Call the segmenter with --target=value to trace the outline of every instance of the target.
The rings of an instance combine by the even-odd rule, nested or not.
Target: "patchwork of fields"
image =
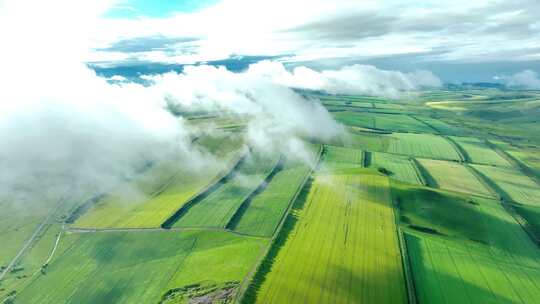
[[[505,91],[491,101],[493,91],[475,90],[464,92],[442,90],[422,93],[412,102],[365,96],[335,96],[304,93],[318,99],[345,128],[346,134],[322,142],[309,137],[301,138],[312,154],[319,156],[313,161],[301,160],[290,151],[274,153],[245,146],[248,118],[219,113],[181,113],[190,125],[202,130],[193,141],[193,148],[213,161],[194,167],[183,162],[180,156],[143,166],[138,174],[102,193],[67,194],[58,198],[43,191],[44,203],[29,214],[8,201],[0,201],[0,271],[10,267],[0,282],[0,303],[296,303],[537,303],[540,298],[540,229],[540,143],[506,121],[533,128],[532,118],[507,117],[506,98],[525,113],[537,104],[532,96],[522,98]]]
[[[229,282],[237,285],[249,269],[250,261],[253,263],[264,244],[264,240],[244,238],[221,232],[156,232],[126,232],[78,233],[67,235],[62,241],[56,260],[45,270],[46,274],[37,277],[17,296],[17,301],[24,303],[155,303],[169,290],[185,288],[189,293],[189,286],[198,286],[200,292],[216,286],[224,286]],[[184,296],[178,293],[177,297]]]
[[[296,222],[273,261],[271,268],[256,292],[255,303],[312,303],[316,302],[335,303],[406,303],[406,294],[400,254],[390,196],[388,178],[372,174],[362,174],[362,170],[354,174],[341,166],[333,168],[331,159],[323,163],[324,170],[317,173],[312,184],[304,204],[295,208],[289,222]]]

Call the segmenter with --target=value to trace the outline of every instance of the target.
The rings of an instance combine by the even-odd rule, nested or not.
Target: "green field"
[[[333,165],[341,164],[344,166],[351,167],[349,166],[362,167],[363,165],[364,155],[362,150],[341,147],[335,146],[325,146],[324,151],[325,159],[329,162],[335,163]]]
[[[263,192],[255,196],[241,213],[236,221],[232,223],[230,228],[238,232],[251,235],[264,236],[272,236],[290,204],[303,185],[306,179],[308,174],[311,170],[310,166],[294,160],[287,160],[280,171],[274,176]]]
[[[68,234],[62,241],[62,253],[47,267],[45,275],[39,274],[17,297],[17,303],[157,303],[168,290],[186,288],[185,294],[176,294],[178,300],[189,292],[194,293],[198,286],[199,297],[207,289],[225,287],[229,282],[236,287],[254,262],[264,244],[263,240],[252,238],[243,238],[222,232],[195,231],[189,232],[157,232],[119,232]],[[185,299],[176,303],[185,303]]]
[[[180,106],[172,113],[193,129],[190,151],[202,162],[187,162],[183,155],[173,155],[151,163],[143,155],[136,174],[122,176],[122,182],[110,183],[105,190],[75,189],[60,184],[61,190],[22,185],[39,203],[21,196],[3,195],[0,204],[0,272],[21,252],[13,266],[0,281],[0,304],[61,303],[152,303],[168,304],[239,303],[404,303],[433,304],[470,303],[538,303],[540,296],[540,129],[537,118],[540,111],[540,91],[526,91],[478,88],[473,84],[461,88],[453,84],[444,89],[407,94],[402,100],[368,96],[333,95],[301,90],[294,91],[327,108],[346,131],[326,140],[300,130],[292,136],[309,149],[296,155],[285,136],[282,144],[261,151],[251,144],[250,122],[254,117],[223,112],[190,111]],[[318,156],[306,162],[308,153]]]
[[[342,169],[332,170],[329,163],[329,170],[317,173],[305,202],[302,206],[296,206],[286,224],[291,229],[273,260],[269,271],[254,293],[253,300],[258,303],[397,303],[406,303],[406,293],[394,218],[390,200],[389,183],[388,178],[368,173],[365,169]]]
[[[540,278],[540,251],[523,230],[503,208],[498,201],[480,198],[470,199],[465,196],[417,187],[402,185],[394,185],[394,197],[399,200],[401,225],[405,231],[405,238],[417,297],[420,303],[534,303],[540,292],[540,287],[537,283]]]
[[[471,162],[477,164],[482,164],[507,167],[511,165],[506,160],[495,151],[488,147],[482,139],[467,137],[451,137],[465,152]]]
[[[421,166],[425,168],[429,176],[428,180],[431,180],[432,185],[439,188],[459,192],[463,192],[471,194],[475,194],[489,197],[493,197],[493,195],[467,167],[458,163],[454,162],[436,160],[422,159],[417,159]]]
[[[347,125],[361,127],[385,130],[394,131],[425,132],[435,132],[435,130],[426,124],[412,117],[407,115],[393,114],[371,113],[364,112],[360,113],[356,112],[342,111],[344,112],[334,112],[333,114],[337,121],[341,122]]]
[[[217,189],[202,200],[196,203],[186,211],[174,225],[174,227],[224,227],[227,225],[243,202],[255,191],[272,171],[279,161],[278,156],[270,157],[265,157],[261,155],[252,155],[243,161],[237,169],[233,176]]]
[[[408,183],[421,185],[422,182],[412,162],[409,158],[405,156],[385,153],[373,152],[371,155],[371,166],[375,168],[383,168],[390,171],[390,177],[397,180]]]
[[[388,147],[385,152],[400,154],[433,159],[454,160],[459,160],[461,159],[459,155],[450,143],[444,138],[440,136],[428,134],[395,133],[388,137],[390,139]]]
[[[521,204],[526,205],[540,207],[540,187],[533,180],[514,169],[477,165],[472,166],[485,176],[491,180],[502,197],[506,198]]]

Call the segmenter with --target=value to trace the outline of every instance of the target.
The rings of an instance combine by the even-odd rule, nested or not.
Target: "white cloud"
[[[429,71],[419,71],[411,73],[404,73],[397,71],[389,71],[377,69],[376,67],[367,65],[356,65],[346,66],[336,70],[324,70],[319,72],[303,66],[297,67],[291,72],[287,71],[281,63],[269,61],[264,61],[250,66],[248,72],[266,77],[271,79],[275,82],[292,87],[299,88],[317,90],[323,90],[329,93],[336,94],[364,94],[391,97],[395,98],[400,97],[402,93],[419,89],[425,87],[441,87],[441,81]]]
[[[540,9],[540,2],[533,0],[518,0],[511,3],[495,0],[471,1],[439,1],[427,0],[408,2],[391,0],[379,1],[338,0],[334,1],[317,0],[275,1],[249,0],[222,0],[216,4],[200,11],[179,14],[166,18],[144,18],[125,20],[102,20],[95,34],[99,46],[105,46],[122,39],[160,35],[167,37],[199,37],[200,41],[194,42],[194,54],[185,55],[179,47],[176,52],[156,51],[161,54],[141,52],[133,55],[141,60],[165,62],[190,63],[226,58],[232,54],[251,55],[290,55],[288,60],[297,62],[336,58],[363,59],[416,53],[420,59],[443,61],[531,60],[537,58],[540,45],[540,33],[536,30],[537,20],[535,12]],[[100,58],[105,59],[107,54],[99,54]],[[519,52],[511,57],[506,54]],[[111,53],[111,61],[115,58]]]
[[[535,71],[529,70],[523,71],[510,76],[501,76],[494,78],[497,80],[502,80],[507,86],[512,87],[531,89],[540,89],[540,79]]]
[[[202,108],[252,116],[246,137],[251,144],[265,150],[298,151],[300,135],[326,139],[342,131],[321,106],[304,100],[290,89],[248,73],[235,74],[224,69],[205,66],[187,68],[184,74],[169,74],[152,78],[155,84],[148,87],[122,81],[112,84],[97,76],[82,62],[90,45],[87,39],[105,4],[100,2],[73,3],[67,0],[52,0],[28,12],[28,5],[35,2],[17,0],[4,2],[0,11],[0,32],[4,38],[0,66],[0,78],[3,85],[0,91],[0,162],[0,195],[40,195],[40,190],[69,185],[80,191],[103,191],[130,176],[147,163],[175,156],[180,159],[179,166],[202,166],[215,165],[213,158],[191,147],[191,136],[198,131],[189,127],[183,120],[173,116],[165,109],[167,100],[173,100],[192,109]],[[63,13],[68,7],[70,14]]]

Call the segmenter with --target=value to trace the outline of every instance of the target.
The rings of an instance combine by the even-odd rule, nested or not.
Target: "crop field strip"
[[[303,208],[293,210],[290,220],[297,221],[275,257],[270,270],[256,293],[255,302],[268,303],[324,302],[333,303],[381,303],[385,302],[398,303],[406,303],[406,294],[393,211],[390,200],[388,178],[371,174],[332,174],[331,161],[325,162],[316,176]],[[346,170],[341,165],[335,170]],[[360,168],[352,167],[356,170],[366,170]],[[325,167],[331,168],[326,172]]]
[[[268,158],[255,155],[242,162],[234,174],[223,183],[220,187],[216,189],[203,199],[192,205],[180,215],[178,221],[171,226],[174,227],[225,227],[245,200],[259,187],[279,163],[279,156]]]
[[[339,121],[347,125],[369,128],[379,130],[417,132],[421,133],[426,132],[431,133],[436,131],[429,126],[429,125],[408,115],[404,115],[399,113],[386,114],[382,113],[354,112],[346,111],[332,113],[338,122]]]
[[[424,226],[421,231],[405,228],[406,245],[409,255],[419,303],[476,303],[499,302],[533,303],[540,292],[540,251],[508,213],[502,207],[498,201],[480,198],[476,199],[474,204],[469,203],[465,196],[461,198],[452,194],[437,193],[432,191],[405,188],[397,194],[400,198],[400,208],[406,208],[407,225]],[[446,211],[440,210],[439,206],[445,206]],[[430,195],[417,196],[421,193]]]
[[[88,210],[75,222],[74,226],[82,228],[133,227],[139,228],[146,227],[158,227],[185,203],[228,173],[242,157],[242,141],[227,136],[218,138],[201,137],[198,141],[205,141],[200,146],[211,151],[217,146],[223,147],[222,151],[216,155],[230,166],[224,170],[217,166],[213,166],[196,170],[179,167],[177,160],[173,159],[155,165],[130,182],[121,186],[110,194],[105,195],[90,206]]]
[[[384,152],[432,159],[453,160],[460,161],[461,157],[449,142],[441,136],[429,134],[392,133],[394,134],[388,136],[388,146]]]
[[[508,167],[512,165],[505,159],[487,145],[486,145],[484,141],[480,139],[471,137],[459,137],[451,136],[453,137],[447,137],[463,150],[466,157],[466,161],[471,162],[477,164],[481,164],[497,166]]]
[[[439,160],[417,159],[418,162],[429,172],[430,178],[434,180],[436,187],[447,190],[466,193],[474,195],[478,195],[487,197],[494,198],[492,194],[477,178],[474,174],[469,171],[466,167],[459,163]]]
[[[385,168],[391,172],[390,177],[397,180],[407,183],[422,185],[422,181],[414,167],[414,165],[410,158],[406,156],[392,154],[377,152],[371,152],[371,166],[375,168]]]
[[[228,228],[238,232],[252,235],[265,236],[269,237],[273,235],[292,200],[303,185],[311,169],[308,165],[290,159],[285,161],[284,165],[276,174],[266,188],[252,199],[240,215],[238,221],[229,223]]]
[[[128,233],[124,232],[106,233],[71,234],[66,236],[61,245],[61,256],[55,258],[47,270],[47,274],[36,277],[17,297],[17,302],[26,303],[98,303],[114,301],[115,303],[148,302],[157,302],[168,290],[195,284],[208,287],[219,286],[227,282],[235,282],[236,286],[246,273],[266,241],[260,239],[239,237],[223,232],[189,232],[159,231],[151,232]]]
[[[496,167],[480,165],[472,165],[472,167],[492,181],[497,188],[496,190],[500,193],[502,197],[510,202],[515,202],[519,204],[527,205],[536,207],[540,207],[540,187],[533,180],[516,169]]]

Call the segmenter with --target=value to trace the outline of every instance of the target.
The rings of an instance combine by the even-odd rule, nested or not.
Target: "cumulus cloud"
[[[245,134],[247,143],[262,151],[277,151],[306,157],[301,138],[327,139],[341,132],[341,128],[319,104],[304,99],[289,88],[249,72],[236,74],[225,69],[207,66],[189,67],[181,74],[170,74],[146,78],[153,83],[148,86],[127,82],[122,78],[104,79],[99,77],[83,63],[85,54],[90,47],[86,36],[102,11],[107,7],[107,1],[85,2],[62,0],[49,0],[44,8],[28,11],[28,7],[33,1],[3,1],[0,11],[0,32],[4,38],[3,51],[0,57],[0,79],[4,85],[0,93],[0,167],[0,199],[16,196],[26,196],[38,201],[43,189],[74,189],[80,192],[103,192],[135,175],[145,166],[173,157],[178,160],[178,166],[198,170],[219,165],[212,156],[193,147],[191,141],[198,131],[187,124],[182,118],[173,116],[167,109],[168,102],[181,105],[190,111],[203,110],[219,113],[245,116],[249,118]],[[69,14],[48,15],[41,12],[59,12],[68,9]]]
[[[504,82],[508,87],[512,87],[530,89],[540,89],[540,80],[538,76],[537,72],[530,70],[527,70],[520,72],[510,76],[501,76],[495,77],[496,80],[500,80]]]
[[[391,97],[395,98],[400,97],[402,93],[426,87],[440,87],[442,84],[439,78],[429,71],[418,71],[410,73],[382,70],[370,65],[355,65],[345,66],[337,70],[324,70],[320,72],[314,70],[303,66],[294,68],[291,72],[287,71],[281,63],[269,61],[268,60],[249,66],[249,72],[255,74],[272,79],[274,82],[293,87],[298,88],[317,90],[322,90],[332,94],[364,94]]]

